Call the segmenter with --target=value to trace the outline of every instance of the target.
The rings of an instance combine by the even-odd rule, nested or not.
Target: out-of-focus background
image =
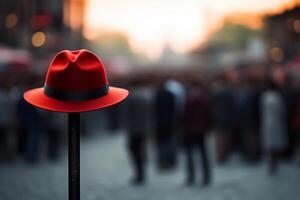
[[[72,50],[85,48],[93,51],[100,56],[105,66],[110,85],[128,88],[131,94],[126,101],[113,107],[81,114],[81,197],[88,200],[137,199],[204,199],[295,200],[300,198],[300,92],[300,1],[296,0],[172,0],[109,0],[0,0],[0,200],[21,199],[67,199],[67,153],[66,114],[49,112],[32,107],[22,99],[22,93],[28,89],[42,86],[49,63],[55,54],[62,49]]]

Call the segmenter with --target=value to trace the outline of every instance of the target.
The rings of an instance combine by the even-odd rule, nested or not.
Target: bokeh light
[[[277,47],[273,47],[272,49],[271,47],[270,53],[271,59],[276,62],[281,62],[283,60],[284,56],[284,54],[281,48]]]
[[[298,19],[293,22],[293,27],[295,31],[296,32],[300,34],[300,19]]]
[[[35,32],[32,36],[32,45],[35,47],[39,47],[43,46],[46,40],[46,36],[45,33],[41,32]]]
[[[18,21],[18,16],[14,13],[10,13],[12,14],[8,14],[5,19],[5,26],[10,29],[13,28],[17,25]]]

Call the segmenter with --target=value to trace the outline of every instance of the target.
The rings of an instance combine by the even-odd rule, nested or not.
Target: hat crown
[[[64,91],[76,92],[80,92],[96,90],[108,84],[108,83],[103,63],[97,56],[88,50],[83,49],[74,51],[64,50],[60,52],[55,56],[50,65],[47,73],[46,78],[45,85],[49,86],[49,87]]]

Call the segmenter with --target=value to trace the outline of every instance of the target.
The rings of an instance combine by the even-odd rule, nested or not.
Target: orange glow
[[[298,19],[293,22],[293,27],[295,31],[296,32],[300,34],[300,20]]]
[[[66,0],[68,1],[64,1],[64,20],[65,24],[72,28],[74,30],[80,30],[82,27],[84,22],[83,21],[84,17],[85,3],[87,1],[83,0]]]
[[[281,62],[283,60],[284,56],[282,49],[278,47],[273,47],[270,51],[270,55],[272,60],[276,62]]]
[[[35,47],[39,47],[43,46],[46,40],[46,36],[45,33],[41,32],[35,32],[32,36],[32,45]]]
[[[263,20],[261,15],[257,14],[251,14],[239,13],[235,13],[237,14],[229,15],[225,19],[225,21],[228,21],[232,23],[237,24],[245,25],[252,29],[260,29],[263,25]]]
[[[85,22],[87,27],[84,31],[85,36],[90,39],[93,39],[98,36],[97,32],[101,32],[101,30],[112,31],[119,31],[123,32],[128,36],[131,47],[136,52],[143,53],[152,58],[156,58],[162,53],[164,46],[168,45],[174,50],[178,52],[184,52],[201,41],[202,35],[205,31],[205,26],[202,14],[200,9],[201,5],[198,0],[191,0],[186,3],[180,4],[176,1],[157,1],[133,0],[121,1],[113,0],[109,1],[95,0],[89,0],[87,7],[88,12],[87,13]]]
[[[8,15],[5,17],[5,26],[8,28],[14,28],[17,24],[19,19],[18,18],[16,14],[12,13]]]
[[[108,1],[102,0],[87,0],[83,32],[85,37],[91,40],[101,37],[101,32],[108,32],[112,31],[121,32],[128,36],[131,47],[135,52],[144,54],[150,58],[155,59],[159,58],[165,46],[169,46],[174,51],[178,53],[185,53],[205,41],[208,35],[219,27],[226,16],[236,13],[249,13],[257,18],[250,19],[244,18],[241,23],[246,24],[253,28],[260,28],[262,24],[260,20],[262,15],[268,13],[277,13],[293,6],[300,1],[290,0],[249,0],[245,1],[229,0],[163,0],[112,0]]]

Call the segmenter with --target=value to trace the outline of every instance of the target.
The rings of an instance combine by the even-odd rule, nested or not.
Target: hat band
[[[76,92],[64,91],[59,89],[53,88],[45,84],[44,87],[44,93],[49,97],[60,100],[69,101],[82,101],[95,99],[106,95],[108,93],[109,89],[109,88],[108,84],[104,85],[102,88],[94,90],[82,92]]]

